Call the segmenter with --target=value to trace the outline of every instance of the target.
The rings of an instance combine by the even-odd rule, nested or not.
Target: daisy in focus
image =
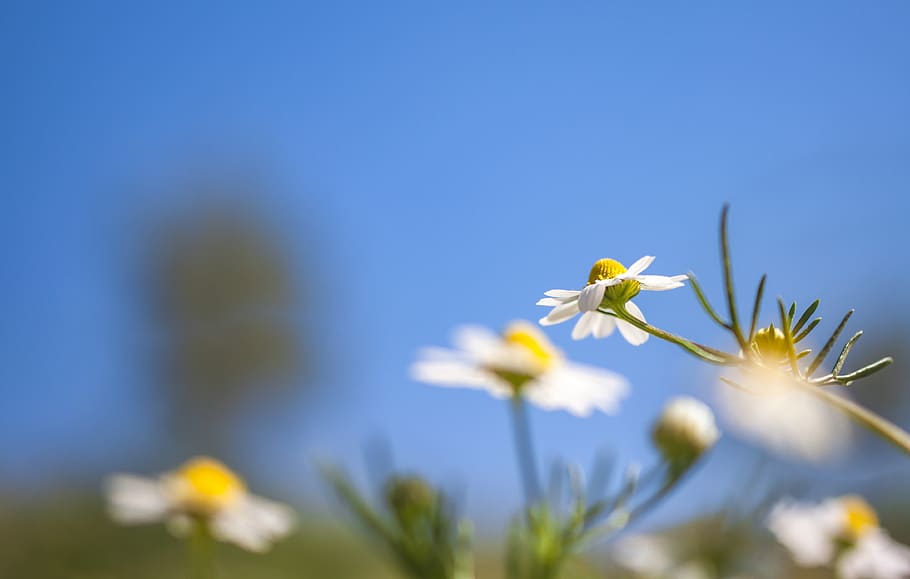
[[[454,338],[455,350],[432,348],[422,350],[417,361],[411,367],[411,375],[415,380],[439,386],[458,386],[485,390],[497,398],[524,397],[539,407],[549,410],[564,410],[578,416],[589,416],[595,409],[610,414],[617,412],[619,401],[627,394],[628,384],[624,377],[610,371],[568,362],[537,326],[524,321],[510,323],[502,335],[478,326],[465,326],[456,330]]]
[[[110,516],[118,523],[129,525],[164,521],[176,535],[186,535],[197,525],[216,538],[254,552],[262,552],[268,549],[271,543],[289,533],[293,524],[293,516],[290,507],[249,494],[244,481],[217,460],[197,456],[177,469],[154,478],[123,474],[112,475],[107,481],[106,488]]]
[[[642,273],[654,260],[654,256],[644,256],[635,262],[627,269],[618,261],[606,258],[598,260],[591,269],[587,284],[582,290],[566,290],[556,289],[545,292],[545,297],[538,301],[537,305],[552,307],[548,315],[538,321],[545,326],[561,323],[581,313],[572,333],[572,339],[579,340],[591,334],[596,338],[608,337],[617,327],[625,340],[634,345],[639,345],[647,341],[649,334],[628,322],[610,314],[621,308],[640,321],[645,322],[645,318],[636,304],[630,300],[639,294],[641,290],[662,291],[682,287],[687,275],[666,276],[658,275],[643,275]]]
[[[859,496],[851,495],[826,500],[820,504],[802,503],[786,500],[778,504],[772,511],[768,520],[768,526],[779,542],[787,548],[796,563],[804,567],[832,566],[840,579],[898,579],[910,577],[910,548],[895,542],[879,524],[877,515],[870,505]]]

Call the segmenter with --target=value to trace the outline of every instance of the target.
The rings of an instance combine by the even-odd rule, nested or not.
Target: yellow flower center
[[[854,495],[842,497],[841,502],[844,508],[845,521],[844,522],[845,532],[849,539],[855,540],[867,532],[877,527],[879,523],[877,515],[873,508],[862,498]]]
[[[493,363],[487,368],[505,381],[509,383],[516,394],[528,383],[532,381],[548,370],[561,359],[561,353],[551,345],[544,334],[529,322],[514,322],[505,329],[502,335],[503,341],[509,346],[514,347],[513,352],[517,351],[518,356],[501,364]]]
[[[776,363],[785,362],[788,358],[788,348],[785,335],[780,329],[776,328],[772,323],[769,327],[760,329],[756,332],[751,344],[752,350],[765,361]]]
[[[207,515],[213,514],[232,503],[246,491],[245,483],[236,475],[220,462],[206,457],[199,457],[189,461],[173,474],[173,486],[176,496],[176,500],[181,507],[194,514]]]
[[[589,274],[588,285],[600,280],[615,278],[618,275],[626,272],[627,270],[619,261],[607,258],[596,261]]]
[[[520,323],[515,323],[506,328],[503,334],[503,338],[506,343],[520,347],[528,353],[541,370],[546,370],[555,362],[559,355],[549,343],[545,336],[526,324]]]
[[[640,283],[635,280],[626,280],[616,285],[606,288],[603,301],[605,307],[609,307],[610,302],[618,302],[623,304],[636,296],[640,291]],[[589,274],[588,285],[595,283],[596,281],[612,279],[628,270],[620,262],[606,257],[595,262]]]

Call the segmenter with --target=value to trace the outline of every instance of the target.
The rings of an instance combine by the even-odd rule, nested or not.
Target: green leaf
[[[777,301],[778,304],[782,327],[781,329],[784,334],[787,349],[787,353],[791,368],[791,370],[795,376],[800,376],[799,372],[791,328],[791,316],[785,310],[785,304],[779,297]],[[795,307],[791,306],[790,312],[795,311]]]
[[[837,381],[845,385],[846,385],[855,380],[867,377],[890,365],[893,361],[891,357],[886,357],[849,374],[836,377]]]
[[[695,292],[697,298],[702,306],[712,319],[718,324],[730,330],[730,326],[727,322],[723,321],[711,305],[708,300],[694,274],[691,271],[688,275],[691,286]]]
[[[833,347],[837,339],[855,310],[851,309],[846,314],[829,339],[820,351],[807,370],[807,376],[810,376],[818,367]]]
[[[810,318],[814,313],[820,304],[820,300],[816,299],[802,314],[797,322],[793,327],[793,333],[799,333],[803,326]]]
[[[822,321],[822,317],[818,317],[808,324],[794,339],[794,343],[798,343],[807,337],[814,328]]]
[[[734,335],[743,353],[749,349],[739,323],[734,291],[734,286],[732,276],[732,267],[729,246],[727,227],[729,204],[725,204],[722,210],[720,229],[720,238],[724,279],[725,293],[728,306],[730,322],[729,328]]]
[[[854,345],[862,335],[863,331],[858,331],[855,335],[850,338],[843,348],[836,361],[831,373],[833,377],[837,378],[844,364],[849,353]]]
[[[753,307],[749,333],[748,338],[750,342],[754,337],[760,310],[761,303],[767,278],[767,274],[764,274],[761,278],[757,288],[756,295]]]

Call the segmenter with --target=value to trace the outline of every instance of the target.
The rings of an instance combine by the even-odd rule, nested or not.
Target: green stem
[[[747,351],[749,346],[744,337],[739,323],[737,310],[734,293],[734,286],[732,278],[732,267],[729,248],[729,243],[727,231],[727,223],[729,208],[729,204],[725,204],[722,211],[720,230],[720,239],[725,290],[726,297],[728,304],[729,317],[730,321],[729,328],[734,335],[742,351]]]
[[[808,386],[807,390],[823,400],[831,404],[849,416],[849,417],[883,438],[900,449],[905,453],[910,454],[910,434],[904,430],[873,412],[846,398],[819,387]]]
[[[520,394],[515,394],[512,399],[511,404],[513,428],[517,459],[524,489],[527,506],[532,506],[539,500],[540,491],[528,418],[524,401]]]
[[[193,521],[193,527],[190,535],[188,539],[190,556],[191,576],[192,579],[215,579],[214,541],[206,521],[196,517]]]
[[[738,358],[732,357],[728,354],[712,348],[695,343],[642,321],[628,313],[624,305],[619,306],[611,306],[613,310],[597,310],[618,318],[654,336],[677,345],[683,348],[692,354],[707,362],[718,365],[735,365],[739,363]]]

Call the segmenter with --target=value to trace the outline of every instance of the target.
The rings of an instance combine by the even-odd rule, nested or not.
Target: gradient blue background
[[[255,200],[287,242],[309,286],[306,317],[317,329],[325,392],[340,394],[310,413],[311,400],[249,410],[272,417],[239,435],[248,464],[291,496],[308,488],[319,496],[309,460],[328,455],[358,471],[364,442],[381,433],[401,464],[465,489],[475,512],[506,511],[519,501],[505,405],[475,391],[434,389],[411,382],[406,369],[421,345],[446,345],[452,328],[466,321],[498,327],[515,318],[535,319],[546,312],[533,304],[546,289],[580,287],[593,260],[610,255],[628,264],[644,254],[658,256],[649,274],[697,273],[716,301],[720,296],[716,225],[722,203],[732,202],[732,242],[743,303],[762,272],[770,273],[768,293],[805,302],[822,295],[827,329],[845,308],[860,307],[853,328],[906,319],[908,268],[907,194],[910,187],[910,5],[901,1],[859,2],[341,2],[326,3],[156,3],[143,6],[92,2],[5,5],[0,23],[3,206],[0,217],[2,320],[0,476],[4,486],[24,492],[54,486],[61,473],[81,473],[88,486],[143,452],[156,426],[153,407],[131,383],[143,380],[142,329],[129,272],[136,230],[155,216],[197,204],[170,186],[199,171],[265,174],[273,192]],[[588,464],[599,448],[614,448],[622,460],[651,460],[646,428],[668,397],[687,392],[710,400],[710,375],[679,350],[654,340],[637,349],[617,338],[572,343],[567,323],[549,333],[574,359],[613,368],[629,377],[634,389],[619,416],[581,420],[562,413],[532,413],[541,454]],[[687,289],[637,298],[651,321],[708,342],[726,345]],[[754,459],[748,448],[727,440],[680,496],[717,500]]]

